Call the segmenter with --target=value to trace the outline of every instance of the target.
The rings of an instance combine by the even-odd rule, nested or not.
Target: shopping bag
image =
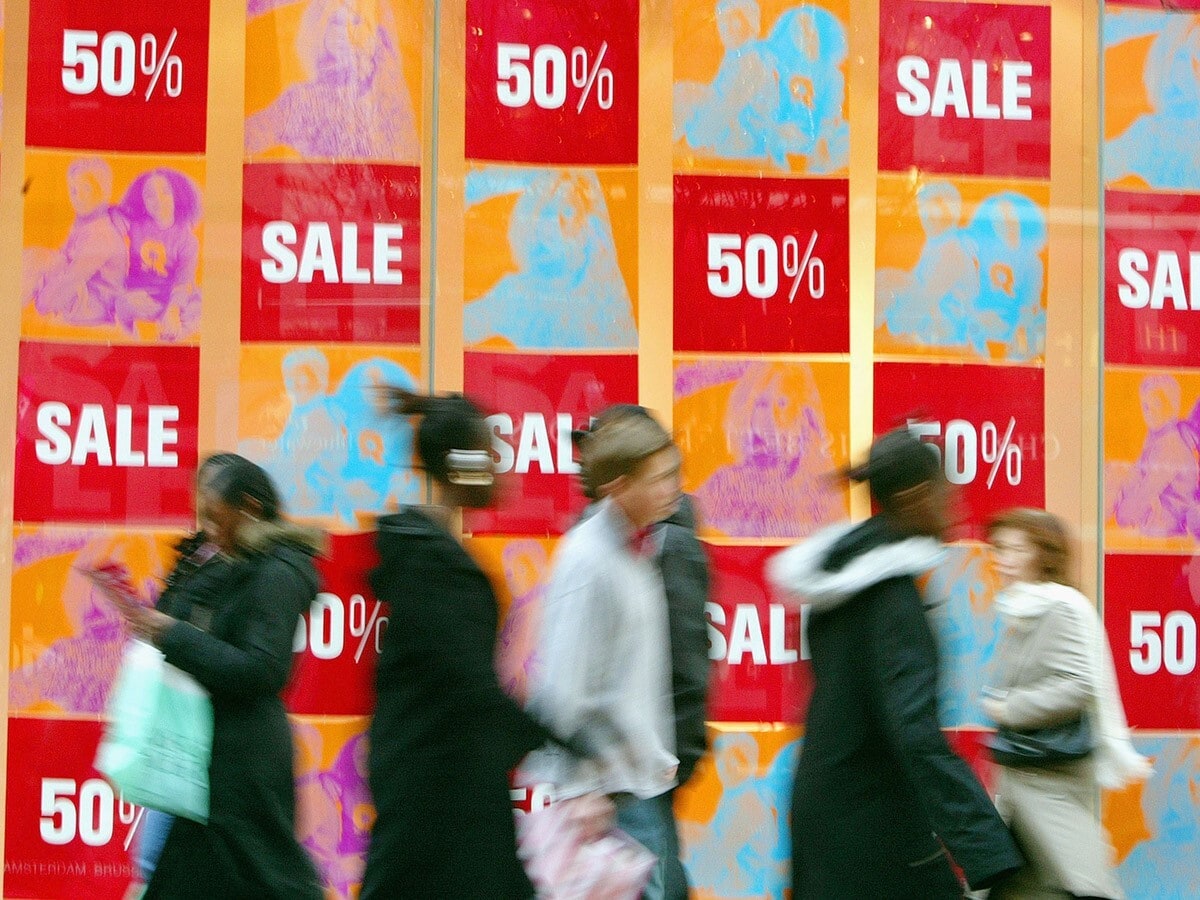
[[[624,832],[613,829],[597,837],[590,837],[581,823],[592,814],[587,807],[595,798],[583,796],[556,802],[541,810],[522,815],[518,821],[519,854],[539,897],[545,900],[636,900],[647,882],[657,859],[652,853]]]
[[[128,644],[106,708],[107,723],[95,760],[95,768],[123,793],[124,800],[203,823],[207,821],[209,809],[209,765],[212,745],[213,715],[209,694],[190,676],[166,662],[162,651],[147,643],[135,639]]]

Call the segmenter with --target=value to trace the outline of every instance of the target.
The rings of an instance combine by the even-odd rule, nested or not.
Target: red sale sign
[[[762,572],[767,559],[781,550],[777,547],[707,546],[714,573],[712,599],[706,604],[709,656],[712,663],[708,718],[713,721],[759,722],[803,722],[812,690],[812,675],[801,627],[801,611],[773,596]]]
[[[1200,681],[1196,679],[1200,609],[1200,557],[1168,555],[1109,555],[1105,559],[1104,619],[1125,712],[1130,726],[1153,729],[1200,729]]]
[[[958,490],[961,538],[982,538],[988,519],[999,511],[1016,506],[1044,506],[1047,438],[1044,432],[1044,381],[1042,368],[1026,367],[912,363],[876,363],[874,381],[874,430],[877,435],[907,423],[911,432],[937,447],[948,482]]]
[[[532,0],[518,4],[501,0],[468,0],[466,14],[466,156],[470,159],[580,165],[637,163],[639,4],[634,0],[596,0],[586,5]]]
[[[1200,197],[1192,195],[1108,191],[1105,196],[1105,359],[1109,362],[1141,365],[1195,367],[1200,364]]]
[[[103,730],[100,721],[10,718],[8,725],[8,754],[3,895],[15,898],[80,897],[121,898],[137,871],[133,861],[144,810],[126,801],[91,765]]]
[[[420,339],[420,171],[417,167],[379,164],[263,163],[244,166],[242,280],[242,339],[257,341],[343,341],[416,344]]]
[[[15,458],[14,520],[32,522],[97,522],[186,526],[194,521],[192,481],[197,462],[199,350],[193,347],[80,345],[21,342],[19,353],[17,444]]]
[[[308,614],[302,617],[297,629],[293,648],[300,656],[285,696],[288,712],[301,715],[369,715],[374,706],[374,678],[383,639],[389,620],[386,607],[375,598],[368,582],[369,574],[378,564],[374,533],[331,535],[329,553],[317,562],[321,582],[320,591]]]
[[[637,399],[637,357],[630,355],[590,355],[554,356],[469,352],[465,353],[464,393],[489,413],[488,422],[492,432],[492,450],[500,480],[500,502],[496,509],[468,513],[467,529],[478,534],[562,534],[575,523],[586,502],[579,490],[571,430],[587,426],[591,418],[613,403],[634,403]]]
[[[81,3],[70,0],[31,0],[29,11],[28,85],[26,139],[28,146],[119,151],[203,153],[206,147],[207,93],[210,7],[208,0],[126,0],[120,3]]]
[[[674,310],[674,348],[678,351],[849,352],[849,238],[847,181],[676,175],[674,181]]]
[[[906,172],[913,167],[941,173],[1048,178],[1050,161],[1051,7],[896,0],[880,5],[879,169]]]

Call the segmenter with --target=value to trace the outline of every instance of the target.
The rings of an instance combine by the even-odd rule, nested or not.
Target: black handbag
[[[1083,759],[1093,751],[1094,744],[1088,716],[1084,715],[1078,719],[1058,725],[1030,731],[1019,731],[1002,726],[987,740],[987,745],[995,762],[1005,766],[1024,767],[1036,767]]]

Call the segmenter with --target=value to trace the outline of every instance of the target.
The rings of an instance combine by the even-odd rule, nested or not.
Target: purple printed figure
[[[133,181],[115,212],[117,219],[124,227],[128,244],[128,270],[124,294],[118,297],[114,320],[130,334],[136,334],[136,322],[143,321],[156,323],[162,340],[184,339],[198,330],[200,315],[200,294],[197,284],[199,241],[195,231],[201,212],[199,190],[188,177],[173,169],[157,168],[140,175]]]
[[[502,559],[505,579],[512,601],[498,633],[496,649],[496,668],[501,687],[510,695],[522,701],[526,698],[529,681],[540,667],[540,659],[536,653],[544,585],[544,578],[548,565],[548,556],[544,546],[535,540],[515,540],[503,547]]]
[[[285,89],[269,107],[246,117],[245,154],[255,156],[276,147],[286,147],[305,158],[363,159],[389,161],[416,161],[419,157],[414,111],[409,88],[404,78],[396,26],[390,5],[384,0],[309,0],[297,31],[296,51],[307,76],[306,80]],[[268,9],[282,4],[265,4]]]
[[[848,515],[847,497],[827,478],[834,468],[830,436],[826,429],[822,401],[810,365],[757,361],[746,364],[730,395],[724,421],[726,441],[735,462],[716,470],[694,493],[707,524],[729,536],[774,538],[801,537]]]
[[[1144,378],[1140,387],[1141,408],[1148,429],[1139,459],[1121,480],[1116,492],[1113,514],[1118,527],[1130,528],[1147,537],[1169,537],[1185,535],[1189,532],[1188,518],[1197,501],[1197,492],[1200,487],[1200,465],[1197,460],[1195,435],[1190,425],[1180,421],[1181,391],[1178,381],[1172,375],[1156,374]]]
[[[41,247],[27,248],[23,254],[22,299],[24,304],[32,303],[41,315],[56,316],[69,325],[102,325],[114,322],[114,311],[123,292],[128,266],[125,240],[111,205],[113,178],[108,162],[95,157],[85,157],[73,161],[67,168],[67,186],[75,218],[64,245],[58,250]]]
[[[60,601],[72,628],[72,635],[55,641],[31,662],[11,672],[9,688],[9,707],[11,712],[27,711],[41,704],[52,704],[65,713],[99,714],[104,711],[110,686],[121,662],[126,636],[120,616],[111,602],[74,567],[68,570]],[[89,560],[115,562],[128,571],[119,542],[101,538],[89,541],[76,557],[76,566],[86,568]],[[157,596],[157,585],[150,579],[143,587],[152,598]]]
[[[366,783],[367,743],[363,734],[355,735],[345,743],[328,769],[321,769],[322,736],[312,724],[293,722],[293,732],[297,745],[296,786],[297,796],[297,833],[301,843],[313,858],[326,888],[345,898],[354,897],[362,879],[370,830],[375,817],[374,806]]]

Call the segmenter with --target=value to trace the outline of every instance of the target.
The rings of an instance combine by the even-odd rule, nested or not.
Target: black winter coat
[[[212,694],[214,729],[210,774],[210,813],[207,825],[176,818],[144,897],[211,899],[219,898],[295,898],[317,900],[322,896],[315,868],[295,838],[295,804],[292,738],[281,697],[293,664],[292,642],[299,616],[311,606],[318,586],[312,559],[316,538],[312,532],[281,523],[261,523],[249,537],[245,555],[235,560],[209,563],[163,596],[158,608],[182,621],[168,628],[159,642],[168,662],[189,673]]]
[[[679,765],[677,779],[680,786],[688,781],[707,745],[705,725],[710,672],[705,606],[709,598],[710,583],[709,562],[703,547],[695,533],[695,515],[691,498],[684,495],[676,512],[658,526],[663,530],[661,548],[658,558],[668,609],[676,748]]]
[[[534,896],[518,858],[508,774],[527,752],[542,745],[551,735],[500,689],[493,663],[499,612],[493,590],[485,574],[449,532],[418,509],[410,508],[379,520],[378,547],[382,565],[370,576],[375,595],[391,606],[377,673],[377,703],[369,734],[370,785],[377,810],[364,877],[362,900],[429,898],[504,900]]]
[[[974,888],[985,887],[1020,867],[1023,858],[980,783],[963,760],[951,750],[940,729],[937,710],[938,653],[913,574],[931,567],[937,547],[930,539],[902,539],[876,518],[847,532],[840,526],[774,558],[770,576],[781,588],[812,602],[808,639],[815,683],[792,799],[793,896],[798,899],[852,898],[961,898],[962,891],[942,849],[944,845]]]

